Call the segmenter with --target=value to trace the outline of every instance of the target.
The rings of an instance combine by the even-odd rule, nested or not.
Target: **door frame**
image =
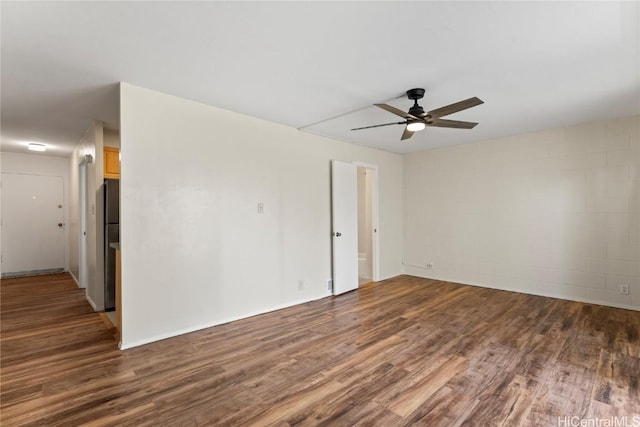
[[[356,167],[365,168],[373,172],[371,193],[372,201],[371,199],[372,231],[371,229],[372,237],[372,281],[375,282],[379,281],[379,238],[378,240],[379,231],[379,179],[378,175],[379,169],[378,165],[355,161],[353,163]]]
[[[88,284],[88,270],[87,247],[87,209],[88,211],[87,194],[88,164],[92,163],[93,159],[91,155],[84,155],[78,166],[79,174],[79,222],[80,224],[78,236],[79,252],[79,287],[86,289]]]

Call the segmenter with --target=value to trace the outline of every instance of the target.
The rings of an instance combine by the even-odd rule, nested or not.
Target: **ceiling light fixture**
[[[419,121],[415,121],[407,124],[406,128],[408,131],[415,132],[423,130],[426,126],[424,122]]]
[[[46,147],[44,144],[36,143],[29,143],[28,145],[28,149],[32,151],[37,151],[42,152],[46,151]]]

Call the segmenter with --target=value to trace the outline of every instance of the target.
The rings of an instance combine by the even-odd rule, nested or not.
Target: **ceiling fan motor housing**
[[[425,91],[423,88],[415,88],[407,91],[407,97],[412,100],[414,100],[414,105],[410,109],[408,113],[416,117],[422,117],[427,116],[423,109],[419,104],[418,106],[417,100],[423,98]]]
[[[416,117],[421,117],[426,115],[423,108],[420,106],[416,104],[410,108],[409,113],[410,114]]]
[[[406,92],[408,98],[412,100],[417,100],[423,98],[423,97],[425,93],[425,89],[421,88],[413,88],[415,89],[411,89]]]

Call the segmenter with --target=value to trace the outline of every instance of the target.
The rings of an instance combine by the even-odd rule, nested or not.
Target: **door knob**
[[[340,237],[341,235],[341,233],[340,232],[336,232],[335,235],[336,237]]]
[[[58,225],[57,223],[58,227],[62,228],[64,224],[62,223],[58,223]]]

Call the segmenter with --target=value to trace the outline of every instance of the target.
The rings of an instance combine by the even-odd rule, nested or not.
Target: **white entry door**
[[[332,207],[333,287],[333,294],[336,295],[356,289],[358,285],[358,235],[357,202],[357,167],[352,164],[333,160],[332,165]]]
[[[14,273],[64,270],[63,182],[61,177],[2,173],[2,234],[1,239],[2,259],[2,276]]]

